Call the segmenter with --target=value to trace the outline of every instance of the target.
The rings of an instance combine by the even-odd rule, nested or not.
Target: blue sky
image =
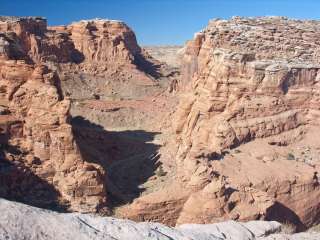
[[[54,25],[67,24],[73,21],[98,17],[102,18],[117,19],[125,21],[135,32],[140,44],[145,45],[182,44],[187,40],[192,38],[194,33],[202,29],[208,23],[209,19],[216,18],[229,18],[233,16],[253,16],[276,15],[286,16],[305,19],[305,18],[318,19],[320,11],[320,0],[41,0],[0,0],[0,15],[29,16],[43,16],[47,18],[49,25]]]

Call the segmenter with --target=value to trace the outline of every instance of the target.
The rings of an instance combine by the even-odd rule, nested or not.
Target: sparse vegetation
[[[100,95],[99,95],[95,93],[94,95],[93,93],[93,96],[95,100],[99,100],[100,99]]]
[[[286,234],[291,234],[296,233],[296,228],[292,223],[286,222],[288,223],[283,223],[281,227],[281,233]]]
[[[160,165],[157,170],[156,173],[157,176],[160,177],[167,175],[166,174],[166,173],[163,169],[162,165]]]
[[[294,154],[290,153],[288,153],[287,158],[287,160],[295,160],[295,158]]]
[[[320,224],[316,225],[308,229],[308,232],[320,232]]]
[[[76,100],[75,105],[81,107],[83,107],[87,104],[83,101],[77,101]]]

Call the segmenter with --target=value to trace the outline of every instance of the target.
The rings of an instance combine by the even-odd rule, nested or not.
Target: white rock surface
[[[318,233],[310,233],[306,232],[308,233],[299,233],[291,235],[279,234],[274,234],[269,236],[265,238],[260,238],[263,240],[319,240],[320,238],[320,234]],[[259,237],[258,239],[260,240]]]
[[[281,231],[281,225],[276,222],[271,222],[255,221],[244,223],[238,223],[233,221],[229,221],[221,223],[204,225],[192,224],[182,225],[176,228],[168,227],[158,223],[138,223],[128,220],[124,220],[107,217],[102,217],[77,213],[63,214],[28,206],[23,204],[0,199],[0,240],[7,240],[103,240],[187,240],[241,240],[270,239],[283,240],[288,239],[292,240],[305,239],[311,240],[320,238],[307,238],[310,234],[304,235],[297,235],[297,237],[287,238],[283,235],[272,235],[276,238],[266,236]]]

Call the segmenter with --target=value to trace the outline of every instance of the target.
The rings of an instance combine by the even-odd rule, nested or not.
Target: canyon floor
[[[178,51],[183,47],[161,47],[157,46],[144,48],[146,52],[161,64],[166,66],[164,70],[160,68],[160,76],[156,81],[152,94],[145,94],[122,96],[99,96],[99,100],[94,96],[85,96],[74,98],[70,97],[72,102],[70,111],[74,133],[81,152],[91,161],[101,158],[101,162],[105,162],[108,177],[113,184],[108,190],[113,199],[114,205],[113,211],[116,217],[120,209],[139,197],[164,188],[176,174],[176,169],[173,153],[167,152],[161,153],[160,148],[166,145],[171,133],[165,129],[171,124],[167,120],[173,113],[178,101],[177,97],[172,92],[170,86],[179,76],[180,72],[178,60]],[[121,88],[120,83],[115,89]],[[95,88],[89,92],[96,92]],[[130,92],[130,88],[125,90]]]

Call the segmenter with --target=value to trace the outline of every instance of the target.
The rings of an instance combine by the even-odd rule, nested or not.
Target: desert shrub
[[[281,233],[286,234],[291,234],[296,233],[296,226],[291,223],[290,223],[286,222],[288,223],[283,223],[281,226]]]
[[[308,229],[308,232],[315,232],[319,233],[320,231],[320,224],[316,225]]]
[[[287,158],[287,160],[295,160],[295,156],[291,153],[288,153]]]
[[[165,176],[166,174],[166,173],[163,169],[162,165],[160,165],[157,170],[156,173],[157,176],[162,177],[160,176]]]
[[[93,94],[94,99],[96,100],[100,100],[100,96],[99,95],[95,93],[96,94]]]

